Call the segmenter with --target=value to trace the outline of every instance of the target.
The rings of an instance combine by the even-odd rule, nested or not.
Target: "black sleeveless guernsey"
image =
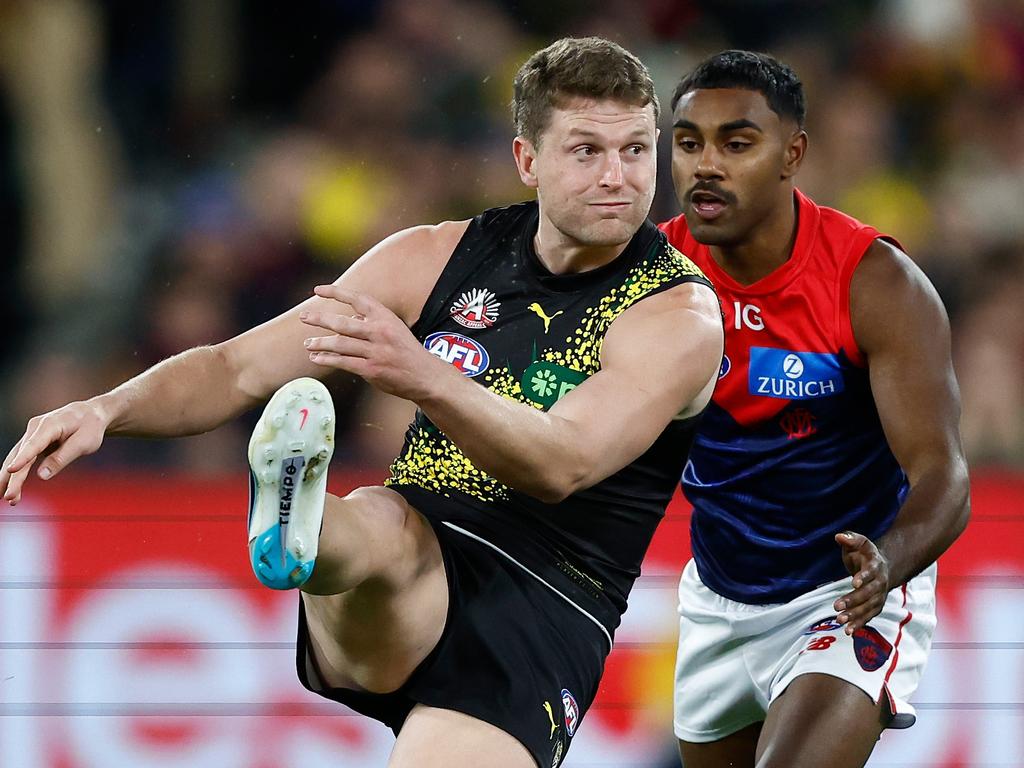
[[[600,368],[601,345],[611,323],[630,306],[651,295],[688,281],[711,285],[691,261],[672,247],[654,225],[647,221],[614,262],[584,273],[553,275],[541,264],[532,246],[538,225],[538,205],[531,202],[486,211],[473,219],[435,285],[412,331],[426,348],[496,394],[545,410]],[[485,543],[557,589],[598,620],[610,635],[618,625],[647,547],[680,478],[696,427],[697,417],[671,422],[645,454],[604,480],[555,504],[544,503],[504,485],[480,470],[418,410],[387,483],[428,518]],[[651,340],[652,353],[657,354],[659,340]]]

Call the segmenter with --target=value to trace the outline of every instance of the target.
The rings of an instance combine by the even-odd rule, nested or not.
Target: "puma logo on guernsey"
[[[544,323],[544,329],[545,335],[549,330],[550,324],[552,320],[563,313],[563,310],[556,311],[554,315],[548,316],[538,302],[535,302],[529,305],[528,309],[532,311],[540,317]]]

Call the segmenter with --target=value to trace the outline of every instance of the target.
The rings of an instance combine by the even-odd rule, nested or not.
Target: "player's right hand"
[[[11,450],[0,469],[0,487],[4,500],[13,506],[20,501],[22,488],[29,473],[38,459],[43,458],[37,472],[38,476],[45,480],[54,476],[77,458],[95,452],[101,445],[109,420],[101,407],[93,401],[71,403],[48,413],[29,420],[24,434]]]

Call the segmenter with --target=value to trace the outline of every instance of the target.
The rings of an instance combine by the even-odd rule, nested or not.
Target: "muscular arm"
[[[684,284],[639,302],[614,321],[602,345],[602,369],[566,395],[547,412],[495,395],[427,352],[378,307],[361,297],[325,290],[353,306],[364,319],[317,317],[312,323],[333,330],[340,335],[315,341],[312,347],[323,363],[359,374],[383,390],[412,400],[479,468],[512,488],[553,503],[610,475],[643,453],[673,418],[688,408],[696,411],[709,400],[722,355],[723,331],[717,302],[712,291],[700,284]]]
[[[965,529],[969,515],[968,477],[959,434],[960,403],[958,389],[951,364],[949,322],[933,286],[907,256],[882,240],[873,243],[856,269],[850,291],[851,319],[857,343],[867,358],[872,392],[889,447],[909,479],[910,491],[889,530],[874,543],[856,531],[836,534],[846,568],[853,576],[853,591],[835,601],[838,618],[850,635],[879,613],[889,590],[903,584],[937,559]]]
[[[310,333],[299,317],[303,313],[337,306],[332,300],[315,296],[275,318],[219,345],[192,349],[169,358],[109,392],[80,403],[74,403],[30,421],[26,433],[10,453],[0,473],[0,491],[10,503],[18,502],[26,474],[39,456],[47,456],[38,469],[43,478],[51,476],[78,457],[95,451],[106,434],[149,437],[168,437],[195,434],[211,430],[261,402],[284,382],[300,376],[324,377],[331,371],[311,362],[302,342]],[[340,277],[336,284],[371,294],[409,324],[414,322],[446,261],[467,227],[469,222],[449,222],[433,227],[418,227],[395,234],[373,248]],[[393,280],[394,274],[402,274],[403,280]]]
[[[717,372],[722,352],[722,327],[713,293],[704,286],[688,283],[648,299],[627,310],[611,326],[602,347],[602,369],[565,396],[546,413],[497,396],[476,385],[437,388],[419,404],[429,418],[450,437],[476,465],[509,486],[548,501],[558,501],[609,476],[645,452],[670,421],[706,390]]]
[[[871,389],[890,449],[908,477],[911,489],[890,530],[875,543],[888,564],[888,588],[902,584],[936,560],[964,530],[969,516],[968,476],[959,433],[960,404],[959,393],[951,362],[949,322],[940,299],[928,280],[906,255],[882,240],[874,242],[855,272],[851,287],[851,314],[855,338],[868,360]]]

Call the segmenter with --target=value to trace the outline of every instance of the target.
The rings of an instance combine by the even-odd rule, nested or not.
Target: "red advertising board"
[[[246,482],[237,480],[77,475],[31,486],[21,506],[0,512],[0,768],[270,768],[295,762],[336,767],[385,765],[394,738],[387,729],[305,692],[294,677],[295,594],[267,591],[250,575],[245,542]],[[1024,501],[1024,478],[989,474],[973,479],[974,518],[966,534],[939,563],[939,630],[924,682],[915,699],[920,721],[909,731],[885,735],[870,766],[1024,766]],[[664,766],[672,763],[671,694],[675,633],[675,585],[688,554],[688,509],[678,497],[656,536],[633,594],[597,700],[574,742],[567,766]],[[358,476],[335,476],[331,488],[341,493],[361,482]]]

